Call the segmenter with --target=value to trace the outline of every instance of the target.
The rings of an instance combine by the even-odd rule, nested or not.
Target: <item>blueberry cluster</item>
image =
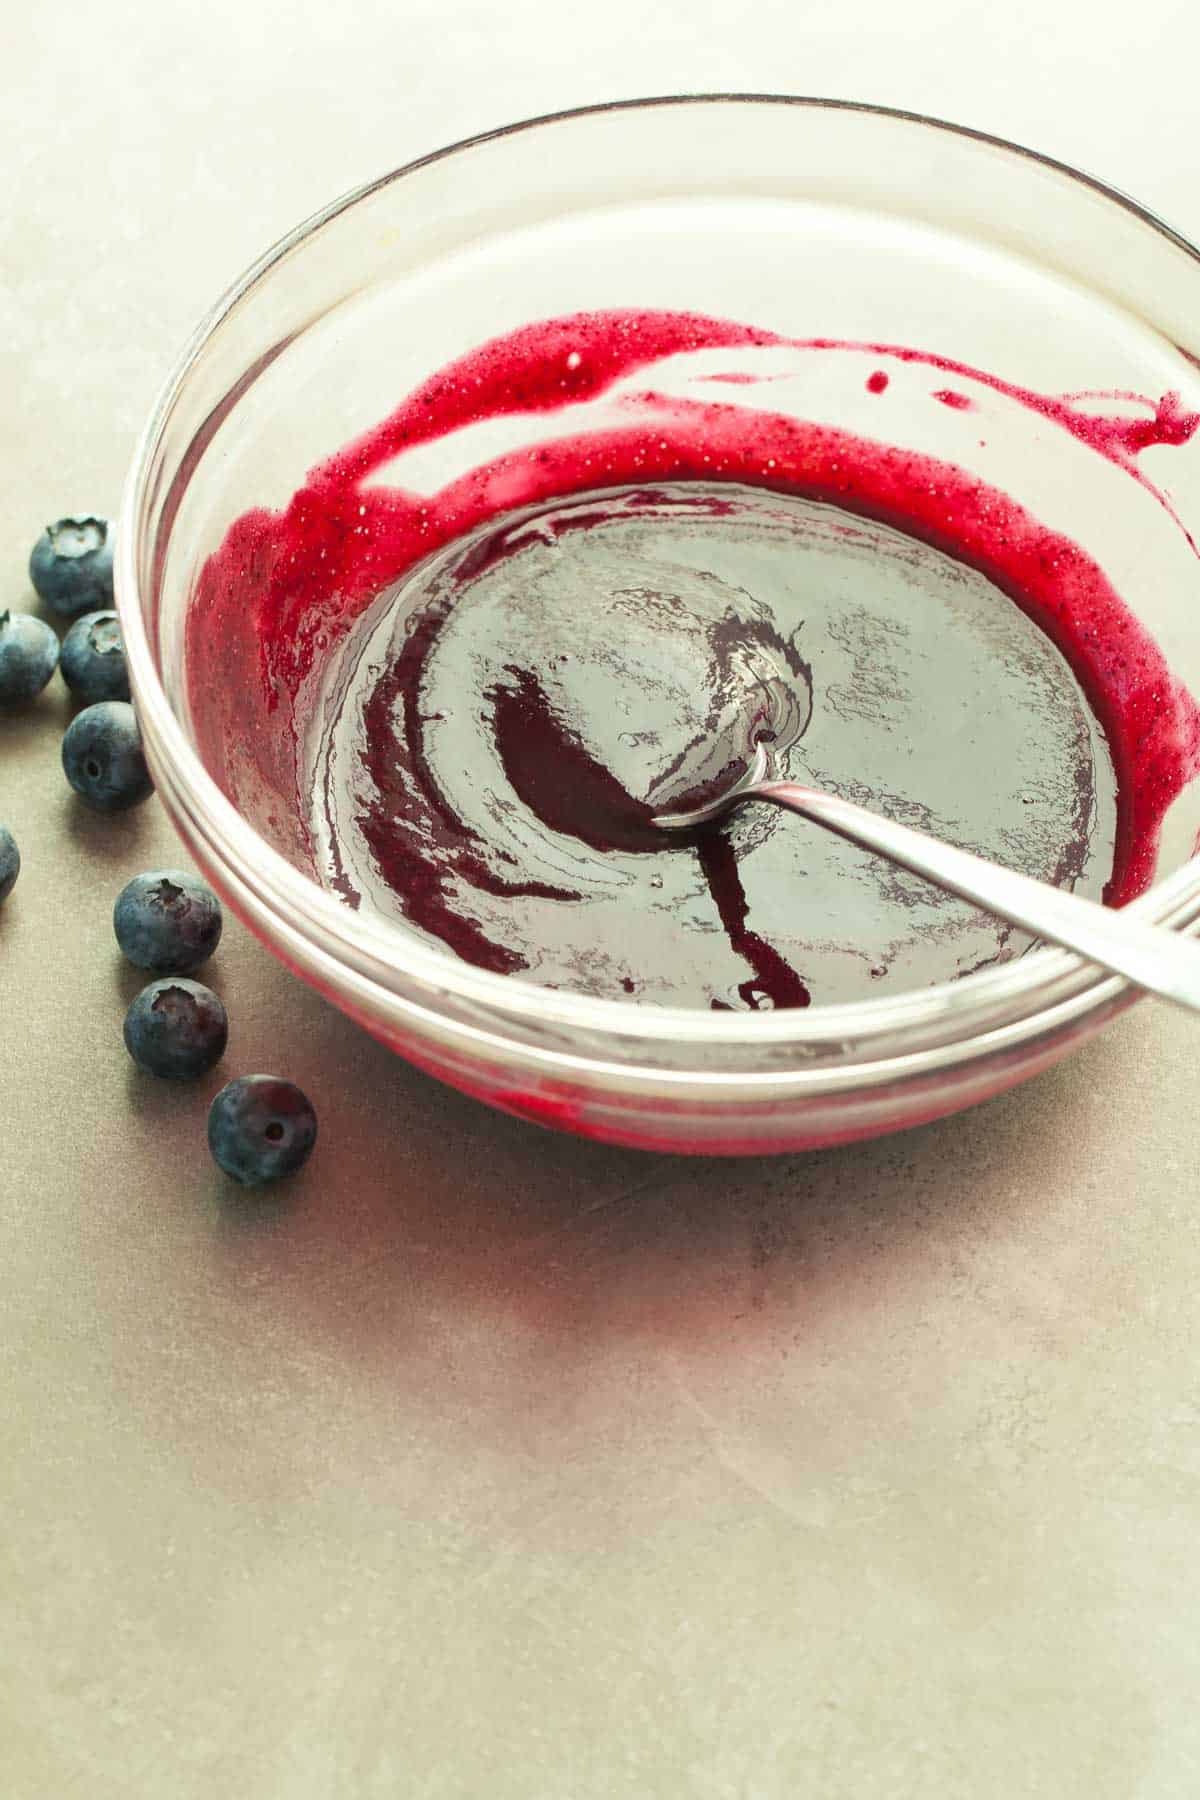
[[[62,763],[69,784],[87,805],[105,814],[139,805],[153,790],[134,709],[120,626],[113,609],[113,529],[107,520],[88,516],[61,520],[47,528],[33,549],[28,567],[34,588],[50,612],[70,624],[61,644],[49,623],[29,613],[0,611],[0,708],[26,705],[43,692],[57,668],[81,708],[63,736]],[[213,989],[189,977],[217,950],[223,923],[220,903],[207,883],[187,871],[161,870],[134,876],[117,897],[113,918],[117,942],[129,962],[155,977],[133,999],[124,1022],[124,1044],[138,1069],[174,1082],[195,1080],[213,1069],[225,1053],[230,1025],[224,1005]],[[244,1186],[263,1184],[295,1172],[309,1158],[318,1124],[310,1101],[292,1082],[260,1073],[228,1082],[208,1111],[208,1144],[222,1171]],[[0,903],[12,892],[21,868],[20,852],[10,830],[0,822]]]
[[[73,621],[60,646],[52,625],[32,614],[7,610],[0,614],[0,707],[24,706],[38,697],[59,668],[69,690],[83,708],[68,727],[62,745],[63,768],[70,784],[86,803],[103,813],[124,810],[144,800],[153,789],[131,700],[130,685],[120,626],[113,605],[113,530],[109,521],[89,516],[63,519],[48,527],[32,551],[29,568],[33,586],[53,617]]]
[[[113,923],[118,944],[130,963],[157,976],[139,992],[128,1009],[124,1026],[125,1046],[136,1065],[148,1074],[171,1080],[193,1080],[209,1072],[223,1057],[229,1035],[225,1005],[211,988],[187,977],[214,953],[222,932],[220,901],[203,880],[185,871],[171,870],[139,874],[122,889],[114,906]],[[316,1117],[310,1102],[294,1084],[273,1076],[255,1075],[232,1080],[216,1097],[209,1111],[208,1138],[211,1154],[225,1173],[244,1185],[258,1185],[295,1172],[305,1163],[316,1139]]]

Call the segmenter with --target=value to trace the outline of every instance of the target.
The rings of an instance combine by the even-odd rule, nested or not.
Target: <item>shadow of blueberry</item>
[[[62,816],[67,833],[87,857],[108,863],[127,865],[138,858],[140,845],[146,841],[151,828],[144,806],[123,812],[105,814],[92,811],[66,788],[64,781],[63,810]]]
[[[202,1166],[208,1155],[205,1132],[208,1106],[227,1078],[223,1063],[201,1078],[186,1084],[164,1081],[139,1069],[128,1057],[122,1042],[122,1020],[119,1014],[114,1017],[115,1046],[126,1063],[124,1082],[126,1107],[138,1125],[148,1129],[161,1141],[165,1158],[179,1155]]]
[[[114,944],[112,968],[113,986],[121,1008],[127,1008],[137,994],[154,978],[150,973],[131,964]],[[199,967],[195,976],[229,1005],[218,957],[214,958]],[[231,1013],[230,1022],[231,1034],[236,1028],[236,1016]]]
[[[32,731],[44,732],[49,737],[53,734],[61,735],[74,711],[68,692],[59,680],[53,678],[49,685],[33,699],[19,703],[10,703],[0,706],[0,742],[28,738]]]
[[[225,1174],[213,1163],[211,1171],[210,1201],[219,1218],[219,1228],[223,1238],[236,1241],[268,1235],[277,1227],[294,1217],[307,1198],[312,1198],[316,1192],[310,1167],[284,1180],[256,1187],[244,1186]]]

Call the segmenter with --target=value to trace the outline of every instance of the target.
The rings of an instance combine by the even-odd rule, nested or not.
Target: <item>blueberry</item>
[[[54,631],[43,621],[30,614],[6,611],[0,613],[0,705],[24,702],[35,698],[48,683],[58,662],[59,648]]]
[[[146,764],[134,708],[127,702],[105,701],[88,707],[78,714],[65,733],[62,745],[63,768],[72,787],[94,809],[105,812],[121,811],[140,803],[154,790]]]
[[[15,885],[21,866],[20,852],[10,830],[0,823],[0,903],[6,899]]]
[[[48,526],[33,548],[29,565],[30,579],[38,595],[60,616],[71,617],[113,605],[113,528],[108,520],[87,516],[79,518],[66,518]]]
[[[86,704],[107,700],[130,700],[130,688],[121,632],[116,613],[110,610],[85,614],[73,624],[63,640],[60,657],[60,665],[64,680],[76,698]]]
[[[122,952],[132,964],[158,974],[187,973],[201,965],[218,948],[223,922],[220,902],[206,883],[197,876],[183,871],[148,871],[133,878],[118,895],[113,912],[114,931]]]
[[[212,1156],[225,1173],[244,1185],[265,1183],[295,1172],[306,1162],[318,1135],[315,1111],[303,1092],[289,1081],[263,1074],[234,1079],[213,1100],[208,1117],[208,1141]]]
[[[228,1036],[228,1017],[220,999],[210,988],[191,980],[169,977],[149,983],[132,1001],[124,1021],[124,1041],[130,1056],[140,1069],[152,1075],[173,1080],[194,1080],[211,1070],[224,1054]]]

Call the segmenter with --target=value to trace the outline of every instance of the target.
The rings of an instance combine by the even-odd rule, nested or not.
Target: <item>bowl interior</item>
[[[1149,683],[1167,735],[1187,736],[1186,690],[1200,691],[1200,639],[1193,622],[1200,526],[1200,444],[1185,424],[1200,408],[1200,274],[1193,254],[1152,222],[1070,173],[1001,145],[898,116],[820,105],[726,100],[610,109],[501,134],[422,165],[367,191],[283,248],[205,333],[166,408],[155,452],[143,598],[151,652],[167,699],[189,742],[255,833],[304,876],[331,885],[312,821],[310,747],[302,729],[280,733],[280,697],[267,668],[229,662],[237,725],[195,678],[204,574],[249,510],[283,512],[334,451],[362,441],[402,400],[481,345],[541,321],[587,315],[700,315],[749,327],[772,342],[667,347],[559,411],[507,411],[416,444],[397,443],[360,476],[364,507],[389,490],[435,500],[474,471],[561,440],[609,433],[648,388],[672,401],[718,405],[750,435],[763,414],[949,470],[1012,503],[1090,561],[1164,661],[1128,675],[1122,704]],[[914,781],[959,783],[972,717],[988,698],[986,656],[978,669],[942,659],[940,679],[980,697],[894,747],[920,765]],[[1200,785],[1185,778],[1165,809],[1152,877],[1160,882],[1189,863],[1200,827]],[[1011,792],[1029,790],[1036,759],[1053,760],[1012,698],[1008,705]],[[399,916],[381,922],[399,958],[443,947]],[[917,986],[976,965],[966,944],[953,965],[913,966]],[[1003,638],[984,646],[1000,672],[1021,652]],[[883,580],[877,555],[858,562],[861,581]],[[331,582],[325,621],[336,634],[339,594]],[[947,490],[928,513],[951,519],[956,502]],[[930,641],[940,632],[936,607],[920,627]],[[1114,829],[1098,801],[1094,832]],[[1011,522],[997,515],[989,528],[999,541]],[[319,607],[296,628],[317,633]],[[864,651],[837,673],[844,686]]]

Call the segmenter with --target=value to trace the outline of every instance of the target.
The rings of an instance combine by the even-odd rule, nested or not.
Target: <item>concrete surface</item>
[[[556,1139],[489,1114],[394,1062],[229,926],[217,977],[234,1019],[227,1070],[285,1066],[319,1101],[323,1139],[306,1175],[274,1204],[231,1205],[203,1150],[204,1107],[221,1076],[183,1093],[137,1079],[119,1043],[122,1006],[136,986],[108,933],[112,895],[132,871],[175,853],[157,802],[115,824],[79,815],[57,771],[64,701],[49,696],[23,721],[0,720],[0,804],[26,851],[21,885],[0,919],[0,1789],[7,1798],[594,1800],[601,1795],[740,1800],[1183,1800],[1200,1792],[1200,1362],[1195,1023],[1147,1003],[1064,1068],[974,1114],[872,1146],[746,1165],[660,1161]],[[613,0],[594,16],[540,3],[351,3],[313,11],[256,0],[29,8],[0,0],[6,185],[0,228],[0,536],[3,601],[28,603],[23,560],[44,520],[74,506],[113,510],[135,432],[171,356],[200,310],[261,246],[330,195],[431,145],[546,107],[676,88],[792,88],[920,107],[1020,137],[1098,170],[1200,235],[1194,88],[1200,28],[1186,0],[1099,11],[1084,2],[764,4],[735,11]]]

